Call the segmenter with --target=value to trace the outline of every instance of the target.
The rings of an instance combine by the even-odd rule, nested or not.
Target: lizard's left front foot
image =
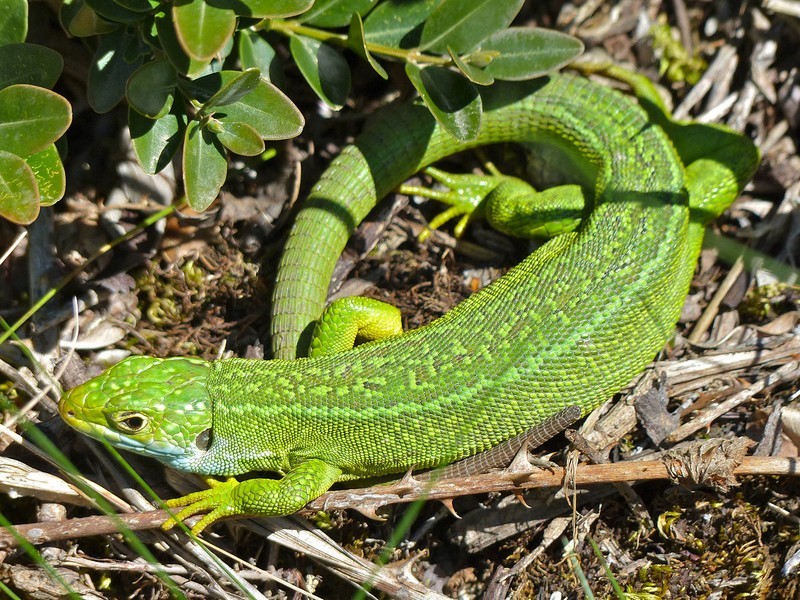
[[[221,518],[238,514],[232,502],[232,492],[240,483],[234,478],[230,478],[224,481],[220,481],[212,478],[205,478],[206,483],[211,487],[184,496],[166,501],[164,505],[168,508],[184,507],[161,525],[166,532],[171,529],[177,524],[194,515],[208,511],[206,515],[191,528],[192,533],[197,535],[207,527]]]
[[[210,489],[200,491],[166,502],[166,506],[170,508],[185,506],[174,517],[163,524],[162,529],[169,530],[179,521],[202,512],[210,511],[190,530],[197,535],[211,524],[224,517],[239,516],[281,516],[294,513],[329,489],[332,484],[341,476],[341,470],[337,467],[318,459],[310,459],[300,463],[292,469],[281,479],[250,479],[240,482],[233,478],[223,481],[207,478]]]

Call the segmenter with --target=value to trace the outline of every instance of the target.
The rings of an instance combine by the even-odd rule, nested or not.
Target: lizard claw
[[[527,502],[521,490],[514,490],[513,493],[517,500],[526,508],[531,508],[529,504]]]
[[[458,519],[461,519],[461,516],[455,510],[453,502],[453,498],[444,498],[439,500],[449,512],[452,516]]]

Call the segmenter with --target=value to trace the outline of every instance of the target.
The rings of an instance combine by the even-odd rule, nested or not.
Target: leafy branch
[[[582,51],[582,43],[573,37],[545,29],[511,27],[525,0],[239,0],[230,3],[218,0],[64,0],[58,13],[64,30],[96,48],[87,83],[87,102],[98,113],[108,112],[124,100],[128,106],[128,122],[135,154],[147,173],[156,174],[180,154],[186,199],[195,210],[204,210],[214,201],[226,179],[229,153],[257,157],[266,151],[266,142],[294,137],[302,131],[305,117],[290,99],[293,89],[285,83],[283,57],[288,55],[310,88],[331,109],[340,110],[350,96],[351,69],[342,51],[351,51],[367,62],[381,79],[389,78],[382,61],[404,62],[405,73],[434,117],[455,137],[464,141],[476,137],[481,127],[482,103],[479,88],[501,80],[527,80],[563,66]],[[30,50],[29,71],[48,75],[42,79],[25,83],[0,67],[0,116],[15,124],[15,113],[35,105],[39,111],[24,127],[35,132],[38,144],[21,147],[0,127],[0,215],[20,223],[31,223],[42,206],[56,201],[64,194],[63,167],[53,144],[70,124],[70,107],[63,98],[47,90],[60,75],[61,56],[49,49]],[[27,24],[27,0],[0,0],[0,5],[12,25],[0,31],[0,55],[4,65],[17,65],[8,56],[22,51],[13,45],[24,41]]]

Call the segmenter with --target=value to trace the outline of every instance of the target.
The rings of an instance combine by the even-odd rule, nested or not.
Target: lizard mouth
[[[95,408],[88,397],[90,391],[82,390],[83,386],[79,386],[64,393],[59,403],[59,412],[63,420],[77,431],[102,442],[106,442],[121,449],[153,457],[169,463],[177,463],[177,459],[185,455],[185,450],[166,439],[162,440],[155,439],[151,436],[145,436],[141,438],[119,431],[112,426],[106,425],[107,416],[104,410],[105,404],[101,403]]]

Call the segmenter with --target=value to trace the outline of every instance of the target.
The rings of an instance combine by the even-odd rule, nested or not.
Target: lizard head
[[[153,457],[170,466],[188,471],[203,458],[211,442],[212,420],[212,404],[205,385],[210,364],[203,360],[186,358],[161,359],[137,356],[125,359],[99,376],[64,393],[59,404],[59,411],[63,419],[75,429],[98,440],[105,441],[118,448]]]

